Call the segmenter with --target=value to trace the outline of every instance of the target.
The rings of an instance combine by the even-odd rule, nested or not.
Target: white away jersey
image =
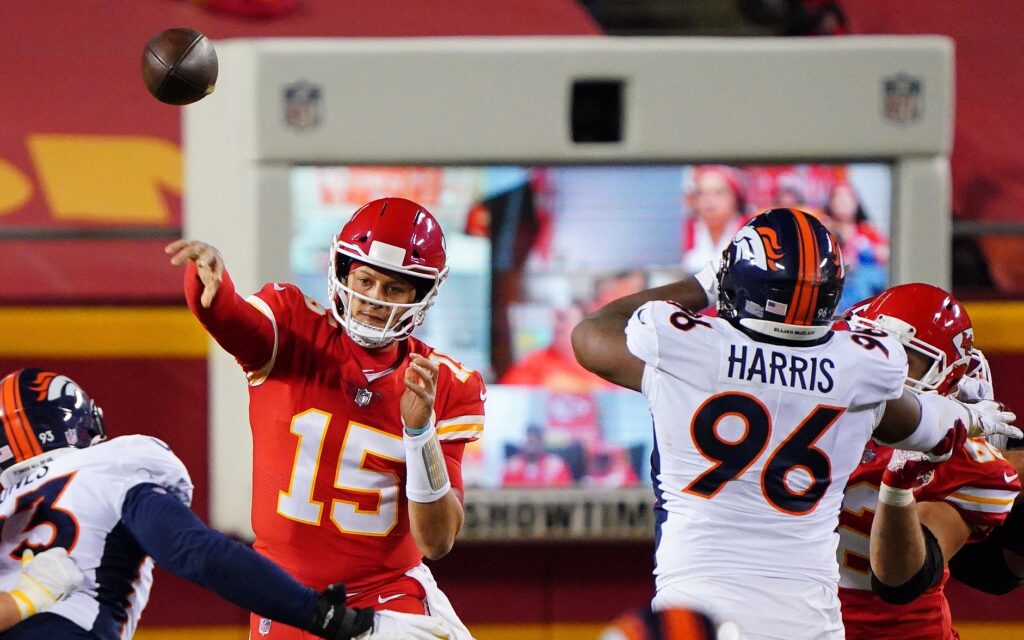
[[[844,488],[881,416],[885,401],[901,396],[908,363],[902,346],[890,337],[854,332],[835,332],[822,345],[795,347],[755,341],[723,319],[700,316],[666,301],[642,305],[627,324],[627,348],[646,363],[642,389],[652,408],[656,443],[652,462],[657,499],[658,542],[655,571],[658,589],[686,578],[747,575],[817,581],[834,586],[838,579],[836,530]]]
[[[85,581],[69,598],[56,604],[50,611],[69,619],[102,639],[131,638],[150,591],[153,561],[141,549],[120,521],[123,503],[129,490],[140,484],[155,483],[190,504],[193,486],[184,465],[162,441],[146,436],[133,435],[119,437],[82,449],[61,450],[53,460],[28,472],[14,485],[0,492],[0,516],[3,520],[2,545],[0,552],[0,589],[9,590],[17,584],[22,553],[29,545],[37,552],[56,546],[65,547],[84,574]]]

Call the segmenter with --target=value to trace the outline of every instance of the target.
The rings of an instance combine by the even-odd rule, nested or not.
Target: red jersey
[[[483,427],[485,389],[481,376],[412,337],[398,343],[392,369],[365,374],[368,353],[350,339],[331,313],[292,285],[269,284],[242,303],[226,278],[211,310],[202,310],[195,305],[196,286],[185,280],[189,303],[213,336],[239,359],[250,381],[249,415],[254,447],[252,522],[256,537],[255,548],[302,582],[318,590],[341,580],[351,592],[366,592],[390,582],[421,562],[422,555],[411,536],[405,492],[406,470],[400,404],[409,352],[422,354],[440,365],[434,405],[435,423],[446,459],[452,488],[462,497],[461,456],[466,442],[479,438]]]
[[[947,640],[959,637],[953,631],[949,606],[943,590],[950,573],[946,569],[939,584],[906,605],[887,604],[872,592],[869,571],[869,534],[877,502],[879,486],[893,449],[872,442],[868,443],[861,462],[852,475],[846,489],[840,519],[838,557],[840,568],[840,596],[847,639]],[[980,540],[1005,520],[1021,487],[1016,471],[999,452],[982,438],[967,440],[963,448],[925,477],[926,483],[914,491],[918,502],[945,502],[955,508],[971,530],[969,542]]]

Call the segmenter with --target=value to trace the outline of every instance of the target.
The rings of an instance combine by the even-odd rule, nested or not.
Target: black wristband
[[[923,525],[921,527],[925,543],[925,560],[920,570],[906,582],[897,586],[890,586],[883,583],[872,572],[871,577],[872,590],[885,602],[893,604],[906,604],[912,601],[929,589],[937,585],[941,579],[944,571],[944,561],[942,551],[935,537],[928,528]]]

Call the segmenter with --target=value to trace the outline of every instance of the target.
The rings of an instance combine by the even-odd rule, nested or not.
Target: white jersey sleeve
[[[716,357],[717,351],[711,332],[692,330],[700,328],[711,330],[709,319],[672,302],[664,301],[652,301],[641,306],[628,321],[626,329],[627,347],[631,353],[646,363],[642,386],[644,394],[648,395],[654,370],[665,368],[673,375],[685,375],[686,370],[696,367],[707,357]]]
[[[908,370],[908,361],[904,347],[899,341],[889,335],[878,335],[879,332],[851,331],[836,332],[836,339],[840,341],[848,340],[862,349],[857,360],[858,381],[852,393],[851,408],[874,405],[899,398],[903,392]]]
[[[637,309],[628,321],[626,329],[627,347],[632,354],[651,366],[658,366],[658,337],[657,324],[653,320],[653,315],[658,309],[658,305],[665,303],[649,302]]]
[[[109,475],[112,480],[109,495],[114,502],[114,507],[119,511],[128,492],[135,486],[151,483],[158,485],[177,497],[186,505],[190,505],[194,488],[187,470],[181,461],[164,442],[156,438],[142,435],[116,437],[103,445],[107,453],[114,458],[116,467]]]

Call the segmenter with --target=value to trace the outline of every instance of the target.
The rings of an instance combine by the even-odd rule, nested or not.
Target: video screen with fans
[[[888,163],[838,164],[562,166],[296,166],[290,172],[293,227],[290,255],[293,282],[325,304],[329,240],[358,206],[380,196],[401,196],[422,203],[438,218],[446,234],[450,274],[417,336],[469,367],[481,371],[488,384],[486,429],[481,440],[467,447],[463,465],[467,488],[562,487],[624,488],[649,484],[652,427],[646,401],[640,394],[610,385],[576,364],[569,341],[571,329],[585,314],[620,296],[676,280],[718,258],[736,229],[757,212],[774,207],[797,207],[817,216],[840,239],[849,274],[840,308],[882,291],[889,283],[888,253],[892,204],[892,177]]]

